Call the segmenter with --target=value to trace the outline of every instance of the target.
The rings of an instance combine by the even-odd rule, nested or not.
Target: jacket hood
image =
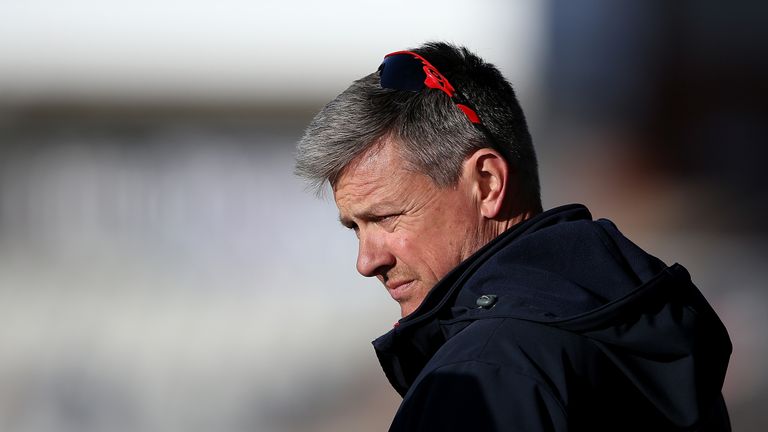
[[[374,346],[387,376],[397,391],[404,395],[425,364],[446,341],[476,320],[508,318],[537,322],[579,334],[591,340],[647,399],[674,424],[685,425],[695,422],[701,409],[720,394],[731,348],[725,328],[691,281],[688,272],[678,264],[669,267],[625,238],[609,220],[593,221],[590,212],[582,205],[570,205],[549,210],[511,228],[458,266],[437,284],[414,313],[400,320],[399,325],[375,341]],[[493,303],[479,308],[477,300],[484,295],[490,295]]]

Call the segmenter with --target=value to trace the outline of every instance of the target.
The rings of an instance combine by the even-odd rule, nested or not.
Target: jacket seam
[[[476,355],[476,358],[484,354],[490,342],[495,335],[499,328],[506,322],[507,318],[502,318],[492,330],[488,336],[487,336],[485,341],[483,345]]]

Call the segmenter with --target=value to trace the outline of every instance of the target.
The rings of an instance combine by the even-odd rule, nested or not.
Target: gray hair
[[[320,193],[326,181],[333,185],[346,166],[357,157],[384,140],[392,140],[398,143],[401,154],[411,168],[427,175],[438,187],[448,187],[456,184],[460,176],[462,164],[466,157],[478,149],[491,147],[500,152],[517,173],[522,203],[537,211],[541,209],[536,158],[523,114],[509,84],[494,66],[487,64],[464,48],[459,48],[443,43],[429,43],[414,51],[426,58],[457,88],[472,102],[486,131],[474,126],[460,109],[443,92],[427,89],[416,92],[386,89],[380,86],[378,72],[359,79],[327,105],[314,118],[297,145],[296,174],[308,180],[311,188]]]

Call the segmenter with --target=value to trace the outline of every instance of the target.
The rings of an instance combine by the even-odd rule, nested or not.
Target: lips
[[[398,281],[396,282],[388,281],[385,285],[392,298],[396,301],[400,302],[407,297],[409,292],[415,281],[413,280],[407,280],[403,281]]]

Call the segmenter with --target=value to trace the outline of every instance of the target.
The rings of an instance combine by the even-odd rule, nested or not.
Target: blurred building
[[[75,431],[324,431],[385,429],[399,402],[380,370],[368,342],[388,329],[400,312],[382,288],[354,273],[355,238],[340,228],[331,199],[315,199],[292,174],[293,145],[314,112],[354,80],[374,70],[385,53],[437,38],[467,45],[501,68],[521,96],[539,152],[545,207],[576,201],[588,204],[596,217],[610,217],[636,242],[669,263],[682,262],[722,316],[735,345],[725,391],[735,431],[764,431],[768,421],[760,409],[768,397],[768,379],[761,370],[768,358],[768,344],[761,334],[768,324],[765,258],[766,230],[759,222],[767,201],[760,166],[766,155],[765,85],[767,33],[760,21],[766,10],[760,5],[724,7],[713,2],[503,1],[414,3],[302,2],[118,2],[40,0],[0,4],[0,347],[0,430],[12,432]]]

